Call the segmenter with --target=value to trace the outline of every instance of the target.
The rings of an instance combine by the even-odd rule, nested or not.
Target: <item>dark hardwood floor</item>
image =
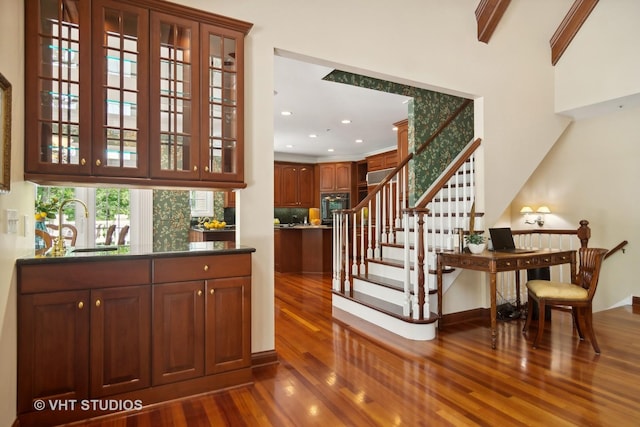
[[[640,308],[627,306],[594,314],[594,325],[602,352],[600,356],[595,355],[589,341],[580,342],[574,333],[569,312],[554,311],[540,348],[532,350],[531,337],[521,335],[524,320],[499,322],[497,349],[491,350],[489,325],[477,323],[453,325],[439,332],[433,341],[417,343],[395,338],[392,334],[380,332],[374,340],[331,318],[330,276],[277,274],[275,291],[276,349],[281,363],[254,369],[255,385],[190,398],[146,408],[138,412],[108,417],[82,424],[95,427],[120,426],[134,427],[159,426],[435,426],[443,425],[518,426],[637,426],[640,418]]]

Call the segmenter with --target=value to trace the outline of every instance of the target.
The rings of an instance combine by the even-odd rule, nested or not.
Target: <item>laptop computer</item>
[[[525,249],[519,249],[515,247],[515,245],[511,229],[507,227],[501,228],[491,228],[489,229],[491,240],[492,240],[493,250],[498,252],[519,253],[530,253],[535,252],[535,250]]]

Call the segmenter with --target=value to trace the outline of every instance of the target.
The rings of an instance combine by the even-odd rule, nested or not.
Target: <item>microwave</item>
[[[333,225],[333,212],[336,210],[350,209],[350,197],[349,193],[321,193],[320,198],[321,216],[322,224],[327,225]]]

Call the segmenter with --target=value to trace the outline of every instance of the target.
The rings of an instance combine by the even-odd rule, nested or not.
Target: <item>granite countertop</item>
[[[304,229],[308,230],[327,229],[332,229],[332,227],[327,225],[317,225],[291,224],[274,224],[274,228],[277,229],[290,229],[297,230]]]
[[[221,241],[214,241],[210,242],[196,242],[176,243],[159,247],[153,247],[149,245],[111,246],[84,248],[67,248],[67,253],[63,256],[35,255],[26,256],[15,260],[18,265],[45,263],[59,263],[83,261],[95,261],[101,259],[117,259],[152,258],[166,257],[204,255],[219,255],[237,253],[250,253],[255,252],[255,248],[236,245],[235,242]]]

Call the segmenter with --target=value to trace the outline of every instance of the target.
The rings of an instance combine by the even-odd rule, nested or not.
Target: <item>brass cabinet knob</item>
[[[203,270],[206,271],[210,270],[209,269],[209,266],[208,265],[204,265],[204,266]]]
[[[81,300],[78,304],[78,308],[81,309],[83,309],[84,305],[84,304]]]
[[[101,166],[101,161],[102,160],[98,159],[96,161],[96,166]]]
[[[209,172],[209,168],[207,165],[205,168],[205,172]]]
[[[198,167],[194,165],[193,170],[195,173],[198,169]]]
[[[86,163],[86,160],[87,159],[83,158],[80,160],[80,163],[83,167]]]
[[[101,302],[100,299],[97,299],[95,303],[95,304],[96,307],[100,307],[101,306]]]
[[[203,293],[202,290],[198,290],[197,294],[198,296],[202,296]]]
[[[213,295],[214,293],[214,289],[212,289],[214,288],[210,289],[210,294]]]

